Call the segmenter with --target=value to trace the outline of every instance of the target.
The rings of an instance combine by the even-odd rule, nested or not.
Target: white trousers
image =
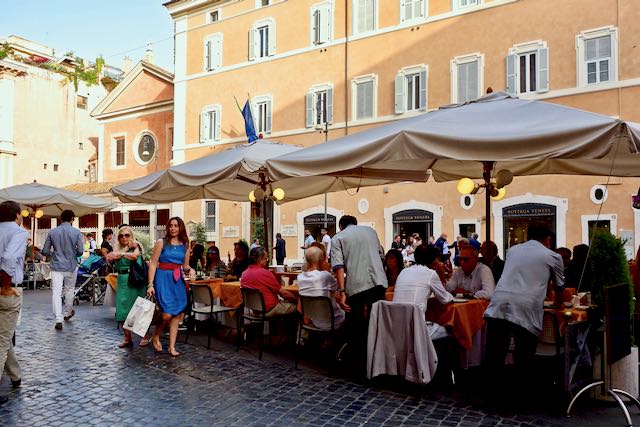
[[[62,322],[64,317],[70,313],[73,307],[74,295],[74,291],[77,274],[77,267],[74,271],[68,272],[52,271],[51,274],[52,298],[53,314],[54,313],[56,323]],[[62,297],[63,287],[65,300],[64,314],[62,308]]]

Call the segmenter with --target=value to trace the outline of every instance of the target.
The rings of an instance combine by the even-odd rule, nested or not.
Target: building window
[[[218,141],[220,140],[221,118],[221,107],[217,105],[212,107],[208,107],[203,110],[200,116],[200,142],[203,143]]]
[[[272,0],[255,0],[255,7],[258,8],[266,6],[269,6],[272,2]]]
[[[333,87],[330,85],[324,85],[313,88],[306,96],[306,127],[311,127],[325,124],[326,123],[332,123],[333,119]]]
[[[210,71],[221,67],[222,61],[222,34],[218,33],[210,36],[205,39],[204,46],[204,54],[205,62],[204,60],[205,71]]]
[[[397,75],[395,81],[395,111],[397,115],[407,111],[422,110],[426,109],[427,103],[427,81],[428,75],[426,66],[422,65],[403,69]]]
[[[53,168],[54,172],[57,172],[59,170],[59,166],[58,164],[54,164]]]
[[[376,0],[354,0],[353,7],[353,30],[355,34],[366,33],[375,30],[376,26]]]
[[[480,95],[480,90],[483,80],[483,59],[482,55],[476,54],[455,58],[452,62],[451,68],[452,72],[452,102],[457,103],[463,103],[477,99]]]
[[[313,45],[318,45],[331,41],[332,35],[332,7],[331,3],[326,3],[315,6],[311,9],[311,41]]]
[[[140,138],[137,143],[137,146],[134,151],[135,155],[135,159],[140,165],[145,165],[151,162],[155,157],[157,150],[157,143],[155,138],[152,134],[144,132]]]
[[[79,142],[78,144],[78,148],[79,150],[83,150],[84,149],[84,145],[83,142]]]
[[[219,10],[215,10],[208,13],[208,22],[211,23],[218,22],[220,19],[220,12]]]
[[[375,117],[376,115],[376,98],[377,80],[376,76],[365,76],[352,80],[353,101],[352,110],[354,113],[354,120],[360,120]]]
[[[273,102],[271,96],[265,96],[267,95],[257,97],[252,100],[252,107],[255,125],[255,129],[258,134],[267,134],[271,133],[272,125],[272,108]]]
[[[48,166],[48,164],[46,163],[43,164],[43,169],[46,170],[47,170]]]
[[[578,82],[580,86],[604,83],[617,80],[617,29],[614,27],[599,28],[601,29],[589,30],[581,33],[576,37],[578,72]]]
[[[426,0],[400,0],[400,13],[402,22],[414,20],[426,17]]]
[[[463,8],[471,6],[475,6],[479,4],[480,4],[480,0],[455,0],[458,7],[459,8]]]
[[[605,185],[594,185],[590,190],[590,198],[593,203],[599,205],[603,204],[608,198],[608,193],[607,189]]]
[[[88,101],[88,97],[80,95],[77,95],[77,108],[80,109],[86,110],[87,109]]]
[[[549,90],[548,70],[548,49],[544,42],[531,42],[528,43],[516,45],[509,50],[509,54],[506,59],[506,91],[513,95],[524,93],[545,92]]]
[[[475,200],[473,195],[462,195],[460,198],[460,205],[463,209],[467,210],[471,209],[474,205]]]
[[[582,243],[591,245],[593,235],[596,230],[601,230],[616,235],[618,234],[617,225],[617,214],[599,214],[595,215],[581,215],[582,237]]]
[[[205,201],[205,228],[207,233],[216,233],[216,201]]]
[[[116,157],[116,166],[124,166],[125,164],[125,139],[123,138],[116,138],[115,143],[116,147],[115,159]]]
[[[249,34],[249,61],[274,55],[276,48],[276,38],[275,21],[272,19],[266,19],[255,24]]]

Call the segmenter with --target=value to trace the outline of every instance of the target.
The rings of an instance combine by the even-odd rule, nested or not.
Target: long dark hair
[[[178,236],[177,237],[180,242],[185,244],[189,244],[189,239],[184,221],[179,217],[171,217],[168,221],[166,225],[165,232],[166,232],[164,240],[166,245],[170,244],[171,237],[169,231],[169,227],[172,220],[176,220],[178,224],[179,228]]]

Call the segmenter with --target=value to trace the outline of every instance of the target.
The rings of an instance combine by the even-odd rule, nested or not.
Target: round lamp
[[[506,169],[505,169],[498,171],[495,177],[496,188],[500,188],[505,187],[505,186],[510,184],[513,180],[513,176],[512,172]]]
[[[251,202],[255,202],[256,200],[255,194],[255,190],[253,190],[248,194],[248,198]]]
[[[42,217],[43,217],[44,213],[43,210],[38,209],[35,213],[35,217],[38,219]]]
[[[467,195],[471,193],[475,187],[475,185],[474,181],[469,178],[463,178],[458,181],[457,186],[457,190],[460,194],[465,195]]]
[[[285,191],[281,188],[276,188],[273,192],[273,197],[274,197],[276,201],[280,201],[284,199],[285,195]]]
[[[263,189],[259,187],[255,187],[257,188],[252,192],[254,192],[254,196],[257,201],[261,201],[264,199],[265,193]]]
[[[497,201],[498,201],[504,198],[506,194],[506,189],[504,188],[500,188],[498,189],[497,190],[497,195],[491,197],[492,200]]]
[[[28,217],[30,215],[28,209],[27,211],[26,209],[21,211],[21,216],[24,217]]]

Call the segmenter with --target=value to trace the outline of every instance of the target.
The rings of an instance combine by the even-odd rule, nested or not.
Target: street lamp
[[[481,189],[485,188],[486,212],[486,239],[490,240],[490,199],[498,201],[504,198],[506,194],[505,187],[513,181],[513,173],[506,169],[501,170],[497,172],[494,178],[490,177],[494,162],[484,161],[483,164],[483,183],[476,183],[471,179],[466,177],[459,180],[456,187],[458,192],[463,195],[476,195]]]

